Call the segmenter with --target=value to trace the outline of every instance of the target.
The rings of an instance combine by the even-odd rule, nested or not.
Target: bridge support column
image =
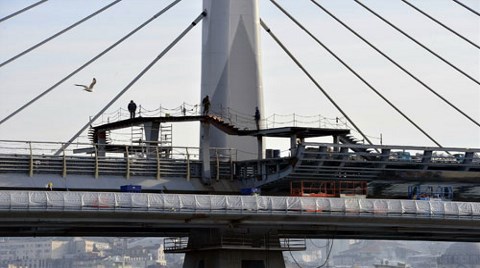
[[[261,136],[257,136],[257,152],[258,156],[257,158],[259,161],[263,159],[264,158],[264,154],[263,137]]]
[[[102,131],[97,133],[97,146],[98,144],[97,151],[97,156],[104,157],[105,157],[106,154],[105,149],[105,144],[107,144],[106,139],[107,134],[106,133],[105,131]]]
[[[252,267],[266,268],[271,267],[277,267],[284,268],[285,265],[282,251],[287,249],[281,247],[279,239],[277,235],[267,232],[245,233],[214,229],[208,230],[196,230],[190,234],[187,248],[183,267],[196,268],[204,267],[217,268],[229,267],[233,268]]]
[[[296,134],[292,134],[290,137],[290,147],[291,155],[292,157],[296,155],[297,145],[297,136]]]
[[[158,146],[160,125],[160,122],[148,122],[144,124],[145,134],[145,138],[147,145],[150,145],[147,148],[147,154],[151,157],[156,157],[156,150],[152,149],[154,147],[150,147],[151,146]]]
[[[334,144],[338,144],[340,143],[339,138],[339,136],[337,135],[333,135],[333,142]],[[334,152],[339,152],[340,148],[337,146],[336,145],[333,149]]]
[[[257,136],[257,146],[258,144],[257,152],[258,156],[257,157],[258,162],[257,163],[257,169],[258,171],[257,180],[262,180],[266,179],[266,172],[265,165],[262,164],[261,160],[265,159],[264,158],[264,154],[263,137],[261,136]]]
[[[202,182],[206,184],[210,184],[211,182],[211,176],[210,155],[210,124],[206,122],[201,122],[202,135],[201,136],[201,155],[200,153],[202,164]]]

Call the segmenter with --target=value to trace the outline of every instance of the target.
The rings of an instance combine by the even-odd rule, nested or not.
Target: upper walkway
[[[43,189],[48,182],[52,181],[57,189],[118,191],[119,187],[126,184],[140,184],[145,191],[194,192],[221,192],[238,193],[242,187],[260,187],[263,192],[278,195],[289,193],[289,182],[299,180],[361,180],[369,182],[369,196],[376,198],[406,198],[407,184],[442,183],[453,187],[455,201],[480,201],[480,149],[382,145],[363,144],[350,135],[349,129],[288,126],[255,129],[253,117],[242,116],[225,111],[200,116],[196,110],[190,114],[183,110],[180,115],[164,113],[159,116],[146,116],[124,119],[120,117],[115,121],[91,127],[92,144],[74,144],[75,149],[68,149],[64,144],[11,141],[0,141],[0,189]],[[210,148],[207,139],[202,139],[203,148],[175,147],[170,142],[163,140],[162,123],[184,122],[197,121],[202,122],[202,128],[215,127],[230,135],[257,137],[258,152],[248,160],[237,160],[237,154],[243,148]],[[112,130],[132,128],[140,124],[144,129],[145,135],[127,144],[116,144],[109,141],[108,135]],[[275,154],[264,157],[262,137],[281,137],[290,139],[290,147],[286,156]],[[334,143],[307,143],[306,138],[332,136]],[[401,186],[402,189],[392,189],[392,185]],[[251,124],[242,129],[242,122]]]

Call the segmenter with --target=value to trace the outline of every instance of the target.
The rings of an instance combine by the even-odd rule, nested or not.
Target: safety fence
[[[337,117],[333,118],[319,115],[284,114],[275,114],[265,116],[262,115],[259,123],[262,128],[274,128],[290,126],[301,127],[334,128],[332,129],[351,129],[347,121],[344,117]],[[148,109],[140,104],[136,116],[149,117],[176,116],[191,116],[202,115],[202,108],[200,104],[190,104],[184,103],[178,107],[170,108],[164,107],[160,105],[158,108]],[[255,110],[250,114],[245,113],[226,107],[222,107],[213,105],[209,110],[209,114],[217,116],[240,129],[256,129],[256,125],[254,116]],[[129,110],[120,108],[115,111],[104,113],[94,125],[99,125],[129,119],[130,115]]]
[[[222,233],[217,236],[203,238],[200,247],[203,248],[233,248],[237,249],[246,248],[267,249],[271,251],[273,250],[290,251],[302,251],[306,249],[306,238],[288,238],[271,235],[267,235],[262,237],[253,237],[249,234],[226,234]],[[196,245],[189,244],[189,237],[168,237],[164,239],[164,251],[167,253],[177,253],[186,252],[191,249],[194,249]]]
[[[0,173],[18,173],[27,174],[31,177],[37,174],[58,174],[64,177],[68,175],[89,175],[97,178],[101,176],[120,176],[128,178],[132,176],[140,176],[157,178],[166,177],[187,178],[200,178],[202,174],[202,163],[199,159],[200,151],[199,147],[162,147],[145,145],[141,146],[120,145],[101,145],[104,151],[109,146],[117,151],[110,150],[103,156],[98,154],[100,146],[95,144],[77,144],[60,155],[52,155],[63,144],[52,142],[0,141]],[[235,149],[210,148],[212,177],[217,179],[233,177],[233,163],[236,159],[236,153]]]
[[[157,211],[167,213],[202,213],[225,214],[320,214],[327,213],[350,214],[370,214],[388,216],[393,215],[397,216],[448,217],[469,217],[480,220],[480,203],[439,201],[382,199],[329,198],[263,196],[213,195],[172,194],[95,192],[68,192],[46,191],[0,191],[0,210],[58,210],[67,211],[100,210],[110,211],[114,210],[129,211]]]
[[[444,171],[480,172],[480,149],[470,148],[461,148],[367,145],[318,143],[303,143],[298,145],[295,157],[276,157],[259,160],[237,161],[237,150],[229,148],[210,148],[210,167],[212,179],[256,179],[256,187],[268,182],[288,176],[298,179],[324,179],[340,178],[373,179],[381,172],[391,170],[403,170],[422,171],[429,170]],[[162,177],[189,178],[201,178],[203,170],[202,162],[200,158],[200,147],[185,147],[142,145],[118,145],[82,143],[76,144],[59,155],[53,155],[63,143],[47,142],[6,141],[0,140],[0,173],[10,173],[27,174],[31,177],[37,174],[56,174],[66,177],[70,175],[88,175],[97,178],[103,176],[120,176],[128,178],[135,176],[149,177],[158,179]]]

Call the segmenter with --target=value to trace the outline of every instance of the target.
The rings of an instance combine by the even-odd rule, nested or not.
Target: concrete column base
[[[189,234],[188,245],[183,252],[186,253],[183,267],[196,268],[222,268],[226,267],[233,268],[265,268],[276,267],[284,268],[285,264],[282,252],[289,249],[283,248],[279,238],[277,234],[263,230],[250,230],[246,231],[214,229],[209,229],[205,230],[194,230]],[[304,248],[299,249],[304,251]]]
[[[245,249],[233,249],[229,250],[225,249],[218,249],[214,250],[207,250],[191,252],[186,253],[183,268],[223,268],[227,267],[232,268],[271,268],[275,267],[284,268],[285,266],[283,255],[281,251],[276,251]]]

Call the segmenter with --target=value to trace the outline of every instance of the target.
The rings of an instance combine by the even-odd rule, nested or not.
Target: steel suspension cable
[[[460,34],[454,30],[447,26],[441,22],[434,18],[430,15],[420,9],[416,6],[406,0],[400,0],[417,11],[423,15],[427,17],[441,26],[470,44],[478,49],[480,49],[480,46],[479,46],[472,41]]]
[[[442,61],[457,71],[477,84],[480,85],[480,82],[460,69],[438,54],[430,49],[420,42],[405,32],[377,13],[362,3],[358,0],[354,0],[355,2],[380,19],[393,28],[411,40],[418,45],[423,48]]]
[[[43,3],[47,2],[49,0],[42,0],[33,4],[22,9],[4,17],[0,19],[0,22],[2,22],[9,19],[26,11],[34,7]]]
[[[339,57],[310,32],[294,18],[284,9],[278,4],[273,0],[269,0],[276,6],[299,27],[304,31],[321,46],[337,60],[346,68],[359,79],[375,93],[397,112],[428,138],[433,142],[440,147],[443,147],[425,131],[418,125],[409,117],[404,113],[389,100],[367,81],[352,68]]]
[[[370,145],[374,145],[368,138],[353,121],[333,99],[320,85],[315,79],[302,65],[295,57],[272,32],[270,28],[260,19],[260,23],[263,28],[275,41],[282,49],[307,76],[316,86],[324,95],[335,107],[352,125]]]
[[[309,239],[311,244],[313,245],[317,248],[320,249],[328,247],[328,239],[327,242],[324,246],[318,246],[313,240],[315,239]]]
[[[140,25],[106,49],[91,59],[59,81],[49,88],[22,106],[6,117],[0,121],[0,125],[2,124],[33,103],[50,92],[51,91],[63,83],[77,73],[101,57],[121,43],[130,37],[138,31],[150,23],[164,13],[181,1],[182,0],[176,0],[157,13],[151,18],[146,21]]]
[[[448,105],[461,114],[476,125],[480,127],[480,123],[475,120],[455,105],[449,101],[421,80],[405,68],[375,46],[354,30],[324,7],[320,4],[313,0],[311,0],[314,4],[340,24],[377,52],[401,70],[406,74],[419,83],[428,90]]]
[[[331,253],[333,248],[333,245],[334,241],[332,237],[331,241],[329,238],[328,242],[330,245],[328,249],[327,255],[326,255],[324,263],[316,267],[317,268],[321,268],[326,266],[327,265],[330,258]]]
[[[480,16],[480,13],[474,10],[468,6],[461,2],[457,0],[452,0],[456,3],[470,11],[478,16]]]
[[[196,25],[208,14],[204,10],[180,35],[176,38],[152,61],[123,89],[104,107],[83,126],[74,136],[55,153],[55,155],[58,155],[64,150],[76,139],[97,119],[114,103],[144,75],[168,52]]]
[[[115,0],[115,1],[100,9],[91,14],[77,22],[62,30],[51,36],[36,44],[20,53],[5,61],[1,63],[0,64],[0,68],[13,61],[30,52],[44,44],[50,41],[68,31],[79,25],[84,22],[99,14],[118,3],[122,1],[123,0]]]

